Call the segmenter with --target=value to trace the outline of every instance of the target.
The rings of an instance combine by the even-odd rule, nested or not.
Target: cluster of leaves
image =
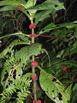
[[[31,75],[31,73],[27,73],[27,71],[30,67],[31,57],[33,55],[35,55],[37,60],[41,66],[37,68],[41,70],[40,71],[39,82],[42,89],[48,97],[56,103],[70,103],[71,93],[72,92],[71,90],[72,80],[74,80],[74,76],[76,72],[77,65],[75,60],[72,59],[72,55],[77,53],[77,35],[76,37],[77,29],[77,22],[72,22],[60,24],[56,24],[53,22],[49,22],[47,23],[43,26],[41,26],[42,28],[39,27],[40,24],[44,23],[44,21],[52,15],[53,16],[56,12],[57,10],[64,9],[64,7],[62,3],[61,3],[57,0],[47,0],[41,4],[36,5],[36,0],[11,0],[13,1],[7,0],[4,0],[0,1],[0,11],[2,12],[6,12],[8,13],[10,11],[20,10],[24,15],[28,17],[29,20],[31,20],[31,16],[34,16],[34,21],[37,25],[37,34],[42,35],[48,34],[49,38],[50,37],[47,42],[47,46],[48,45],[50,44],[50,50],[49,48],[47,52],[44,47],[44,49],[42,47],[43,41],[41,45],[40,43],[30,44],[30,39],[28,34],[25,30],[26,34],[21,31],[21,32],[14,33],[7,35],[9,34],[4,35],[4,37],[1,33],[0,39],[3,40],[4,40],[5,37],[8,41],[9,40],[11,39],[9,37],[13,38],[9,43],[5,45],[5,48],[1,51],[0,56],[0,61],[1,59],[3,63],[3,67],[2,65],[1,70],[0,81],[3,88],[1,91],[0,102],[2,103],[6,103],[6,101],[11,102],[12,102],[11,99],[14,93],[15,93],[16,96],[14,97],[15,99],[14,103],[26,103],[23,101],[27,99],[26,98],[30,93]],[[46,55],[47,54],[49,58],[49,63],[47,63],[48,59]],[[39,55],[39,54],[44,56],[41,59]],[[74,92],[75,90],[76,86],[73,90]],[[38,42],[38,38],[36,41]],[[45,51],[46,53],[46,54],[44,53]],[[26,31],[26,26],[25,29]]]

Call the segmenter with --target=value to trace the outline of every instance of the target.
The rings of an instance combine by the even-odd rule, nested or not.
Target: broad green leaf
[[[52,12],[49,10],[44,10],[46,11],[42,11],[38,13],[36,13],[35,18],[35,23],[37,24],[41,21],[42,21],[46,18],[50,16],[48,15]]]
[[[26,9],[33,7],[36,3],[36,0],[28,0],[27,2],[24,0],[2,0],[4,1],[0,1],[0,5],[2,8],[1,7],[1,11],[5,11],[9,10],[16,9],[16,7],[18,7],[22,8],[22,7]],[[5,7],[2,7],[3,5]]]
[[[14,10],[18,8],[22,8],[20,9],[24,8],[25,10],[24,4],[25,6],[26,2],[25,0],[2,0],[4,1],[0,1],[0,7],[1,5],[0,11],[5,11]]]
[[[0,6],[18,6],[16,5],[20,6],[18,5],[24,5],[29,2],[30,2],[29,0],[25,1],[27,0],[3,0],[1,1],[0,2]],[[32,3],[35,3],[36,0],[31,0],[31,4]]]
[[[41,10],[52,10],[52,11],[64,8],[63,4],[61,3],[57,0],[46,0],[45,2],[39,5],[37,5],[32,9]]]
[[[24,4],[25,8],[27,9],[32,7],[36,4],[36,0],[28,0],[26,4]]]
[[[33,44],[31,46],[27,46],[22,48],[18,51],[15,53],[15,58],[18,62],[19,61],[21,60],[22,64],[25,63],[26,64],[29,59],[30,61],[30,57],[33,55],[37,56],[38,54],[42,53],[43,49],[42,51],[42,47],[41,44],[37,43]],[[23,54],[24,54],[24,55],[23,56]],[[20,55],[20,56],[19,57],[19,55]]]
[[[66,90],[63,84],[51,74],[48,73],[43,70],[41,70],[40,73],[40,84],[42,88],[48,96],[50,98],[56,103],[57,103],[57,101],[60,103],[69,103],[70,97],[71,96],[67,97],[69,96],[67,95],[71,95],[67,92],[64,91]],[[59,100],[58,94],[60,93],[62,97],[62,100]],[[54,98],[55,98],[55,99],[54,100]]]
[[[0,6],[9,6],[7,5],[13,6],[18,5],[22,3],[21,0],[2,0],[4,1],[0,1]]]
[[[1,8],[0,7],[0,11],[10,11],[15,10],[15,6],[5,6]]]

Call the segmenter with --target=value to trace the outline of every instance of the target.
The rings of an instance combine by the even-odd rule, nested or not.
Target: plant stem
[[[37,92],[36,88],[36,84],[37,85],[36,81],[33,81],[33,89],[34,99],[35,103],[37,100],[36,90]],[[37,74],[35,72],[35,67],[32,67],[32,75],[33,75]],[[35,39],[36,38],[32,37],[31,42],[33,45],[35,43]],[[32,59],[33,62],[35,60],[35,56],[33,54]],[[33,35],[35,33],[33,28],[31,32],[32,32]],[[31,23],[33,23],[33,19],[31,19]]]

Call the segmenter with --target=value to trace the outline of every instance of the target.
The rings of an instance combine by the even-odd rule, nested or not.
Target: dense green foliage
[[[1,28],[6,29],[7,31],[5,32],[1,29],[0,34],[0,40],[4,42],[4,44],[1,48],[0,57],[0,61],[2,65],[1,67],[0,80],[1,89],[0,94],[0,103],[11,103],[26,103],[26,99],[28,95],[31,95],[31,91],[32,87],[31,88],[32,83],[31,76],[31,58],[33,54],[36,58],[35,59],[39,62],[39,66],[37,67],[36,72],[39,71],[39,79],[38,81],[43,91],[51,100],[51,102],[50,103],[53,101],[56,103],[71,103],[70,99],[72,99],[72,103],[74,103],[75,98],[72,96],[72,92],[74,95],[74,92],[77,86],[77,83],[73,88],[72,86],[74,81],[77,80],[76,74],[77,62],[72,56],[77,54],[77,22],[75,21],[67,23],[57,24],[56,25],[53,21],[44,23],[45,20],[51,16],[52,17],[53,17],[57,10],[64,9],[63,3],[61,3],[57,0],[47,0],[41,4],[36,5],[36,0],[4,0],[0,1],[0,11],[2,15],[6,15],[6,17],[9,16],[9,12],[11,16],[13,12],[17,13],[20,11],[19,15],[18,13],[14,15],[15,17],[10,24],[11,26],[8,32],[8,24],[7,26],[6,24],[8,23],[9,19],[4,23],[4,21],[0,21],[0,24]],[[13,24],[13,21],[18,20],[17,16],[24,16],[20,14],[24,14],[31,22],[32,16],[34,16],[34,21],[37,25],[36,33],[39,35],[36,39],[37,43],[33,44],[31,44],[29,33],[32,31],[28,31],[26,26],[25,30],[19,29],[19,27],[17,30]],[[41,41],[37,39],[46,34],[48,34],[49,38],[46,42],[48,46],[48,51],[45,47],[44,43],[38,43]],[[10,31],[10,30],[13,26],[12,31]],[[13,102],[11,99],[14,97]],[[43,56],[41,57],[41,59],[39,55]],[[40,98],[42,97],[37,97]]]

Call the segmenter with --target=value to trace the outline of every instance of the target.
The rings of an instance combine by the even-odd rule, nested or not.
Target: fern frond
[[[17,92],[18,93],[18,97],[20,100],[24,100],[22,99],[28,96],[27,95],[30,93],[29,90],[30,85],[31,81],[31,75],[32,74],[28,73],[24,75],[20,78],[15,79],[12,84],[11,84],[3,91],[1,101],[0,99],[0,103],[5,103],[6,100],[10,100],[10,98],[13,98],[11,97],[13,93]],[[22,97],[19,93],[19,92],[16,91],[19,91],[24,94]],[[25,96],[24,97],[24,95],[25,95]]]
[[[17,103],[23,103],[24,100],[26,100],[26,98],[30,92],[26,91],[26,89],[25,89],[21,92],[19,92],[17,96],[18,96],[17,101]]]
[[[37,56],[39,54],[43,51],[41,44],[37,43],[35,44],[34,44],[30,46],[26,46],[22,48],[18,51],[14,54],[16,55],[12,55],[11,57],[7,58],[5,62],[3,67],[2,71],[1,75],[2,73],[1,77],[2,75],[1,80],[3,84],[6,84],[7,83],[7,79],[11,77],[10,76],[11,74],[13,78],[13,72],[15,69],[16,73],[16,78],[18,78],[20,74],[21,77],[22,73],[22,67],[26,66],[28,62],[29,64],[30,60],[30,57],[33,55]],[[8,76],[4,82],[4,79],[6,74],[8,74]]]
[[[12,51],[13,47],[21,44],[30,44],[30,40],[29,42],[28,38],[25,38],[26,41],[16,40],[15,40],[6,48],[0,53],[0,58],[3,58],[8,54],[6,53],[10,53]]]

